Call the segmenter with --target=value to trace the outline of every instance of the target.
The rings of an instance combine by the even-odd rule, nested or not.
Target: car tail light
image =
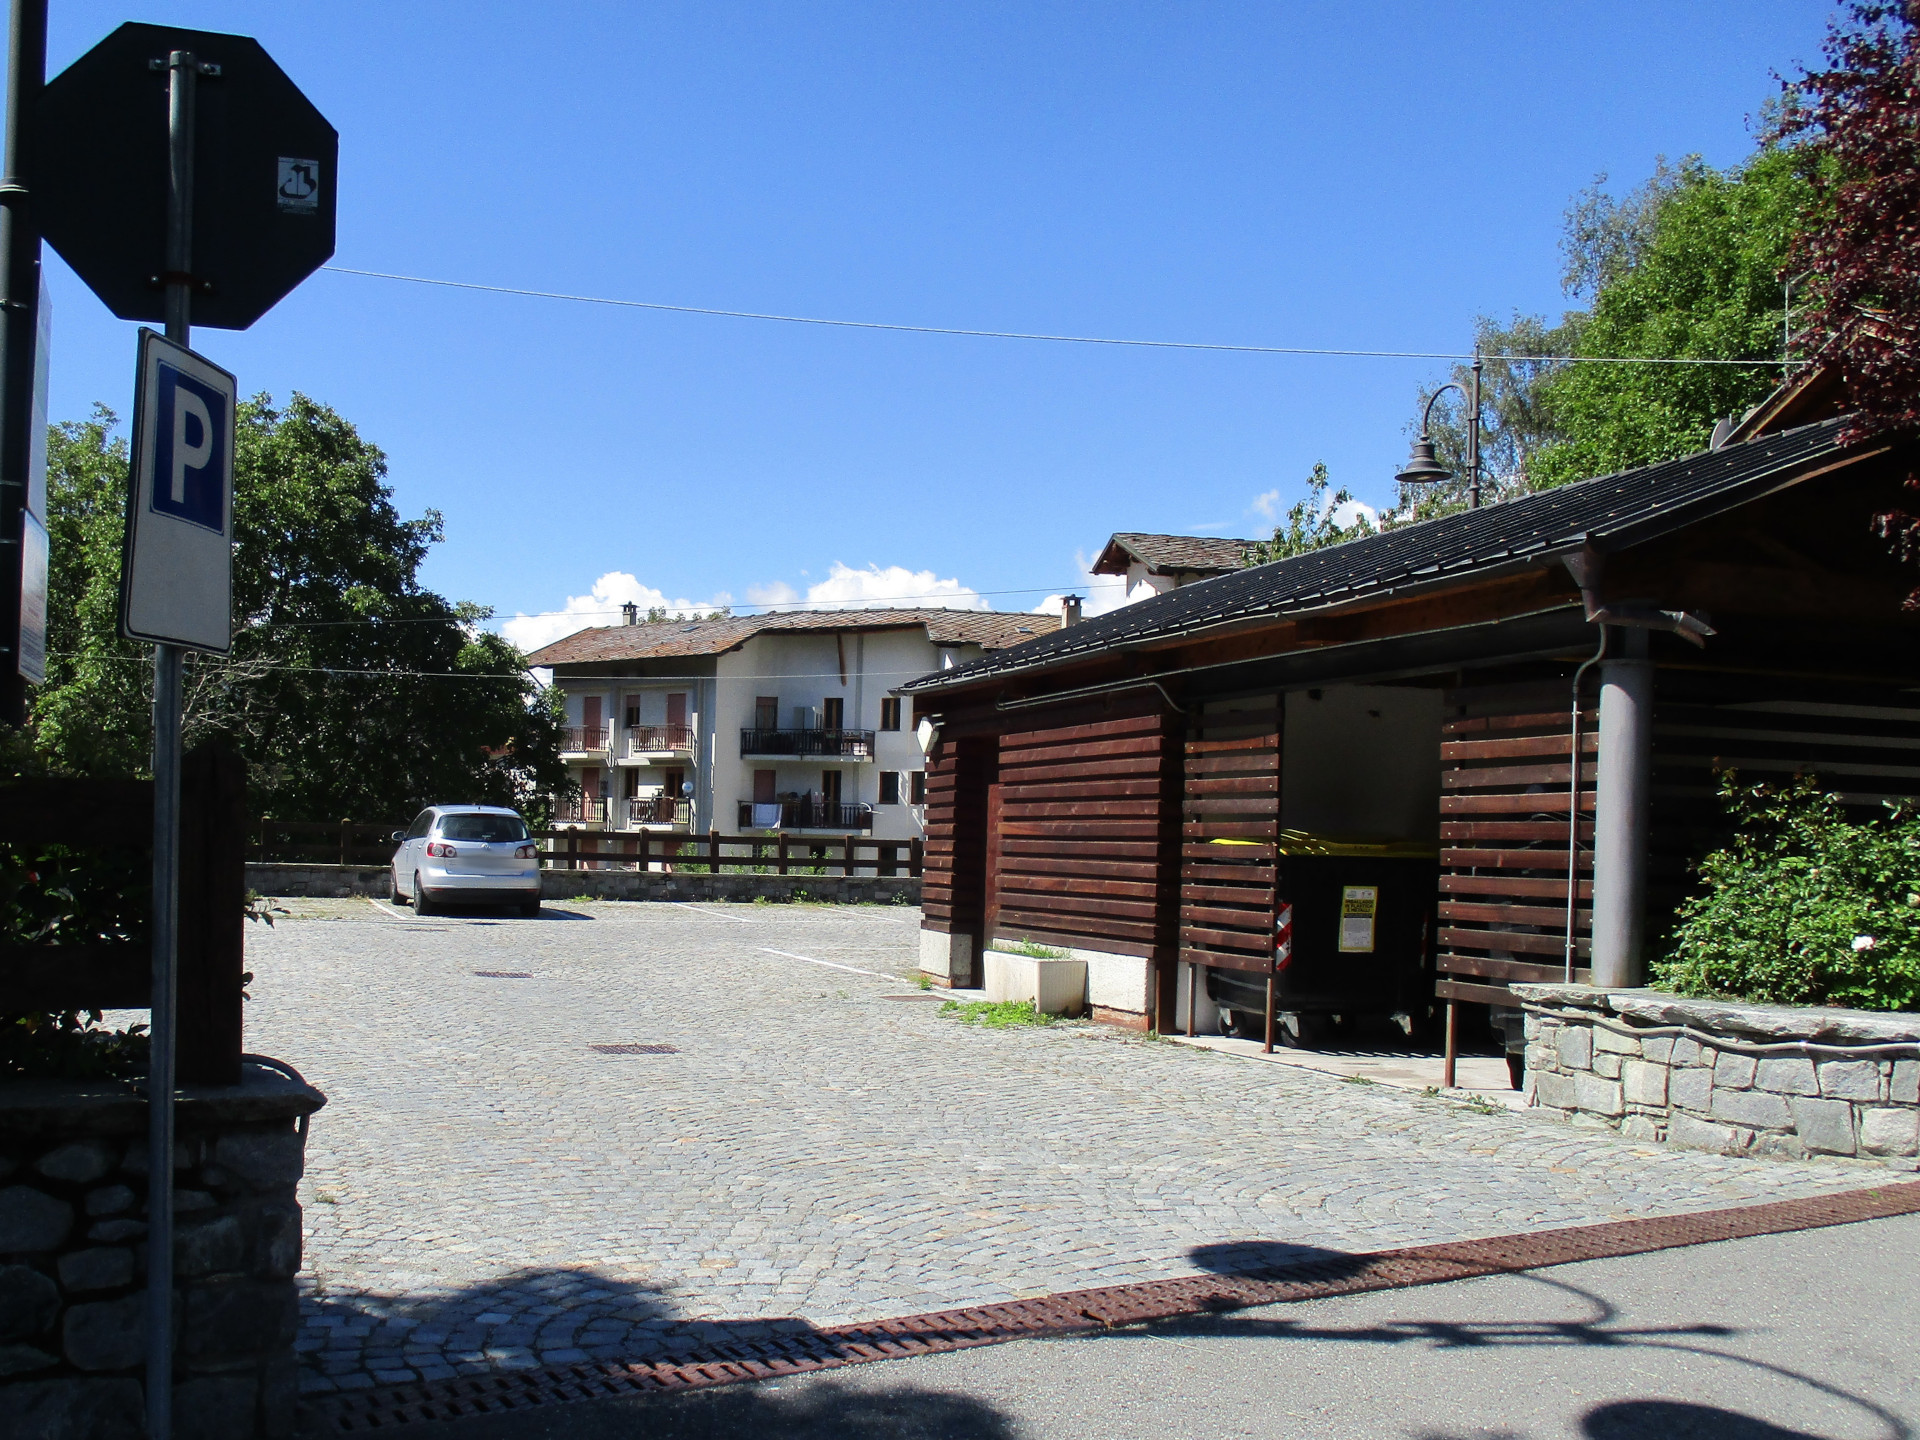
[[[515,857],[522,859],[532,859],[537,858],[537,848],[532,844],[527,844],[516,848]]]
[[[452,844],[439,841],[431,841],[426,848],[426,852],[429,856],[437,858],[456,858],[458,854],[457,850]]]

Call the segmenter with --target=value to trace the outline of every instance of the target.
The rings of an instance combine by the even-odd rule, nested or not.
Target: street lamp
[[[1458,390],[1469,404],[1467,462],[1469,473],[1470,508],[1479,508],[1481,495],[1481,477],[1479,449],[1482,361],[1476,352],[1472,363],[1470,392],[1454,382],[1445,383],[1433,393],[1424,409],[1420,434],[1414,444],[1408,465],[1394,477],[1402,484],[1436,483],[1452,479],[1453,475],[1437,459],[1429,431],[1431,413],[1434,403],[1448,390]]]

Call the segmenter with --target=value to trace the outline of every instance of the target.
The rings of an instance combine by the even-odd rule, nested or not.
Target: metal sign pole
[[[146,1395],[149,1440],[171,1440],[174,1192],[173,1173],[182,687],[183,647],[157,643],[154,658],[154,757],[153,963],[149,1092],[149,1226]],[[194,106],[198,66],[192,52],[172,51],[164,63],[169,73],[169,163],[166,296],[166,336],[182,346],[190,346]]]
[[[4,174],[0,176],[0,724],[24,725],[26,686],[20,663],[20,601],[26,503],[33,444],[33,414],[41,244],[26,180],[32,147],[32,121],[44,79],[47,0],[13,0],[10,21]]]

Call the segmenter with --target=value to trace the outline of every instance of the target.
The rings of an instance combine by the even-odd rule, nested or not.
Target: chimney
[[[636,602],[624,602],[621,607],[622,625],[627,626],[634,626],[638,624],[638,607]]]
[[[1076,595],[1067,595],[1062,597],[1062,627],[1078,624],[1083,620],[1082,610],[1083,597]]]

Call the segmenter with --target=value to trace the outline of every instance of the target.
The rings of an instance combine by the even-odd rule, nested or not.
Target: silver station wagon
[[[530,917],[539,914],[541,885],[538,850],[521,815],[506,808],[472,805],[438,805],[423,809],[406,832],[393,832],[398,848],[392,860],[392,897],[395,904],[411,902],[417,914],[431,914],[447,903],[512,904]]]

